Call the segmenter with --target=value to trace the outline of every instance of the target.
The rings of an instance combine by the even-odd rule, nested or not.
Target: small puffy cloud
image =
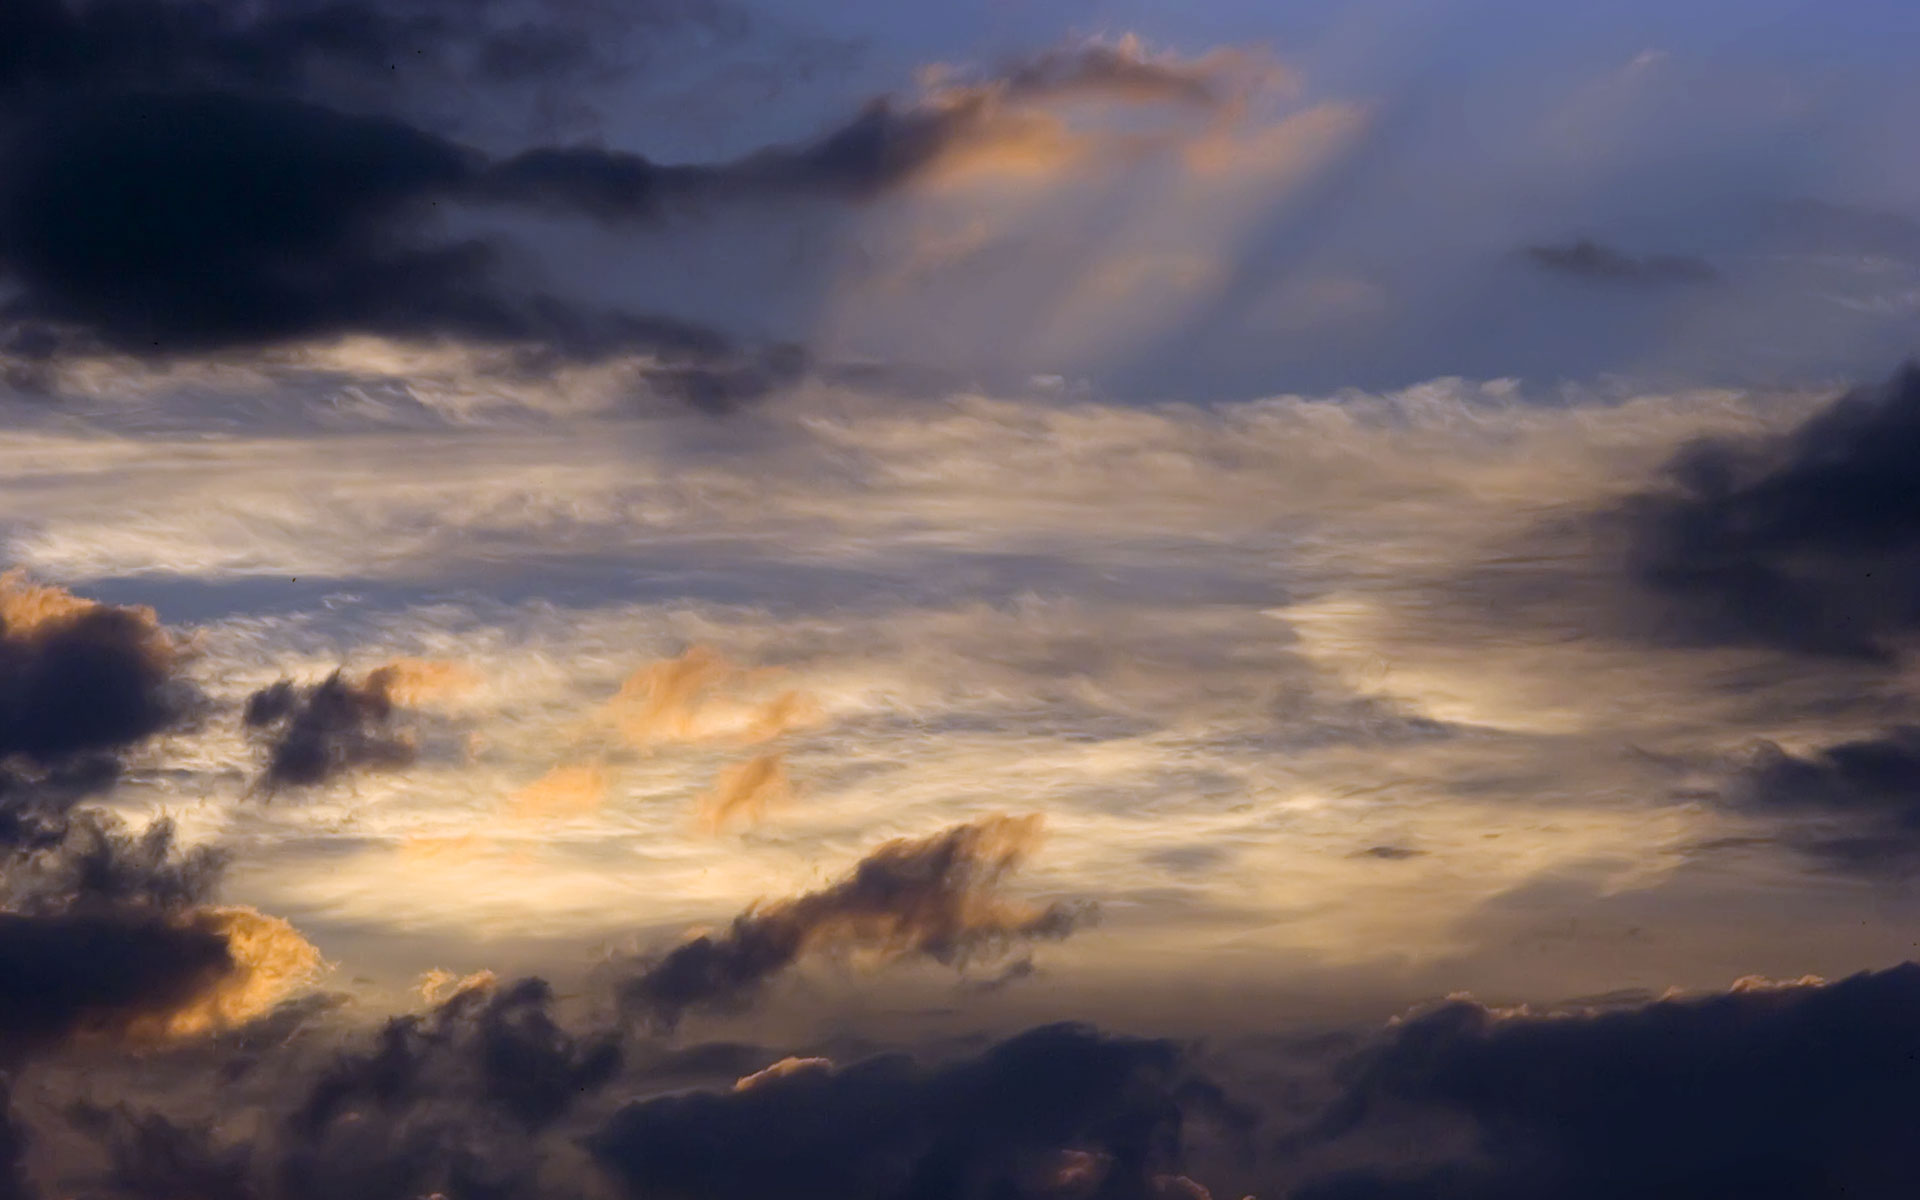
[[[320,785],[358,770],[395,770],[411,764],[417,755],[417,734],[400,721],[400,709],[461,692],[474,684],[473,674],[454,664],[400,660],[375,669],[356,680],[337,670],[318,684],[300,685],[287,678],[252,693],[244,709],[243,724],[261,738],[267,757],[261,781],[269,791],[284,787]]]

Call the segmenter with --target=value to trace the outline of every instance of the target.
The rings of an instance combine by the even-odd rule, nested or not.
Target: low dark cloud
[[[31,1200],[38,1194],[27,1179],[25,1160],[28,1143],[28,1133],[16,1120],[11,1101],[11,1080],[0,1076],[0,1200]]]
[[[1884,660],[1891,652],[1893,640],[1920,626],[1920,477],[1911,468],[1920,450],[1920,369],[1909,365],[1886,384],[1849,391],[1797,428],[1778,436],[1705,438],[1686,447],[1667,468],[1664,486],[1632,497],[1617,514],[1629,535],[1629,568],[1639,583],[1670,605],[1672,632],[1685,639],[1720,644],[1752,644],[1811,654]]]
[[[84,755],[117,752],[188,720],[196,710],[199,695],[183,675],[186,648],[160,625],[152,610],[96,604],[57,589],[32,585],[12,574],[0,577],[0,760],[18,756],[38,765],[55,764]]]
[[[1000,955],[1021,941],[1066,937],[1080,921],[1083,912],[1068,904],[1029,905],[1003,899],[999,888],[1034,846],[1040,829],[1036,818],[992,817],[919,839],[896,839],[875,849],[841,880],[816,891],[757,905],[738,915],[723,932],[700,935],[648,962],[620,987],[624,1009],[652,1025],[671,1028],[691,1009],[730,1010],[746,1004],[769,981],[810,952],[857,948],[895,956],[923,957],[949,966]]]
[[[120,777],[118,754],[194,713],[200,696],[180,674],[185,647],[149,610],[111,607],[8,576],[0,579],[0,794],[0,1063],[84,1036],[158,1037],[249,1015],[245,987],[290,963],[296,972],[310,949],[290,928],[247,910],[210,907],[226,859],[210,847],[179,848],[171,821],[157,820],[138,830],[89,801],[108,791]],[[247,952],[236,953],[237,938],[250,939]]]
[[[1720,272],[1706,259],[1683,255],[1635,256],[1595,241],[1583,239],[1569,243],[1527,246],[1522,253],[1538,269],[1559,275],[1606,284],[1654,286],[1712,283],[1720,278]]]
[[[191,917],[157,912],[84,910],[54,915],[0,914],[0,1053],[27,1051],[87,1033],[121,1034],[182,1009],[213,988],[236,967],[225,934],[213,924]]]
[[[430,0],[371,6],[351,0],[277,0],[256,6],[207,0],[32,0],[5,17],[0,56],[0,276],[14,292],[0,309],[0,349],[18,361],[14,373],[31,384],[49,361],[104,352],[160,357],[246,352],[350,334],[482,344],[587,361],[629,355],[656,362],[643,385],[707,411],[724,411],[795,381],[808,365],[796,348],[747,346],[703,323],[611,307],[545,286],[500,231],[476,232],[475,220],[542,215],[612,224],[651,223],[732,203],[782,207],[817,199],[861,202],[915,181],[959,148],[987,146],[1028,129],[1010,108],[1062,96],[1095,95],[1130,103],[1213,102],[1206,67],[1146,59],[1132,46],[1091,45],[1014,64],[1005,78],[949,87],[905,103],[878,101],[816,139],[716,161],[669,165],[628,151],[574,142],[489,151],[416,113],[417,75],[489,89],[531,77],[553,82],[575,78],[606,14]],[[721,3],[675,1],[622,9],[621,31],[652,37],[671,27],[733,28],[738,15]]]
[[[1469,1153],[1440,1163],[1364,1167],[1320,1178],[1290,1193],[1304,1200],[1616,1200],[1624,1196],[1679,1200],[1711,1194],[1761,1200],[1910,1195],[1920,1186],[1920,1158],[1910,1133],[1920,1119],[1920,966],[1909,964],[1823,986],[1750,985],[1708,998],[1666,1000],[1641,1008],[1589,1016],[1510,1016],[1459,1002],[1404,1023],[1364,1060],[1318,1136],[1354,1138],[1358,1155],[1405,1161],[1409,1130],[1425,1119],[1465,1120],[1474,1134]]]
[[[551,1125],[581,1098],[606,1084],[622,1066],[619,1038],[609,1033],[575,1035],[563,1029],[552,1014],[553,992],[544,980],[528,978],[497,987],[489,983],[463,988],[431,1012],[394,1018],[385,1024],[371,1053],[345,1055],[318,1078],[290,1123],[302,1137],[313,1138],[333,1126],[383,1112],[396,1112],[431,1096],[463,1096],[492,1107],[532,1131]]]
[[[78,804],[112,781],[110,768],[37,776],[13,773],[0,785],[0,1064],[84,1036],[158,1038],[178,1025],[197,1026],[200,1021],[180,1014],[210,1004],[208,1022],[237,1007],[218,1010],[222,988],[242,986],[257,965],[234,953],[233,938],[243,932],[264,932],[270,940],[281,928],[247,911],[208,908],[225,865],[224,856],[210,847],[178,848],[172,823],[161,819],[137,831],[103,810]]]
[[[223,1145],[217,1140],[210,1123],[178,1123],[159,1113],[141,1113],[124,1104],[106,1107],[84,1102],[75,1105],[69,1117],[75,1127],[86,1132],[103,1151],[98,1183],[104,1195],[132,1200],[158,1200],[163,1197],[192,1197],[196,1200],[253,1200],[258,1194],[251,1182],[251,1148],[245,1144]]]
[[[624,1062],[619,1038],[611,1032],[570,1033],[553,1016],[553,991],[540,979],[471,987],[459,992],[430,1012],[394,1018],[381,1029],[370,1050],[348,1052],[291,1091],[297,1098],[272,1145],[271,1159],[255,1164],[263,1193],[303,1200],[339,1196],[402,1199],[427,1194],[509,1196],[539,1195],[535,1177],[545,1153],[538,1138],[611,1081]]]
[[[1037,1029],[993,1046],[976,1058],[930,1068],[904,1056],[882,1056],[842,1068],[815,1061],[764,1071],[728,1092],[690,1092],[637,1102],[621,1110],[588,1140],[591,1152],[635,1196],[696,1196],[708,1200],[753,1200],[770,1195],[837,1200],[995,1196],[1106,1198],[1182,1195],[1171,1183],[1183,1171],[1183,1097],[1211,1095],[1202,1088],[1186,1088],[1182,1053],[1171,1043],[1108,1037],[1085,1027],[1065,1025]]]
[[[0,275],[14,293],[0,309],[0,348],[30,363],[106,351],[158,357],[238,352],[351,333],[516,346],[581,359],[633,354],[661,359],[673,390],[698,390],[703,371],[730,394],[777,384],[717,330],[674,318],[632,313],[558,296],[503,266],[500,239],[450,233],[446,218],[455,205],[552,209],[603,220],[652,218],[654,178],[677,174],[636,157],[556,147],[495,160],[418,115],[419,101],[458,82],[493,91],[512,83],[572,78],[601,45],[681,26],[728,27],[721,3],[632,5],[613,26],[590,6],[517,6],[503,2],[282,0],[251,6],[217,0],[23,0],[0,18]],[[588,180],[566,166],[577,154],[639,177],[638,193],[607,204],[607,171]]]
[[[250,695],[243,714],[244,727],[260,736],[267,757],[260,780],[269,792],[279,788],[313,786],[326,783],[357,770],[396,770],[412,764],[417,754],[416,734],[397,720],[400,707],[393,692],[397,676],[391,668],[379,668],[356,680],[337,670],[318,684],[302,685],[285,678]]]

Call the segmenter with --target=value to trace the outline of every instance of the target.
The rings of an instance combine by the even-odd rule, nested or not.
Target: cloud
[[[1835,867],[1867,875],[1906,874],[1920,859],[1920,727],[1897,726],[1860,738],[1811,747],[1797,753],[1763,739],[1738,764],[1724,790],[1725,799],[1736,809],[1779,822],[1781,841]]]
[[[739,1008],[771,979],[811,952],[836,950],[864,951],[886,959],[915,956],[954,966],[994,955],[1023,940],[1066,937],[1083,915],[1064,902],[1041,906],[1010,901],[1000,895],[1001,884],[1039,841],[1040,818],[994,816],[921,839],[898,839],[882,844],[839,881],[817,891],[748,908],[721,933],[702,934],[646,962],[620,986],[621,1004],[632,1014],[659,1027],[673,1027],[688,1010]]]
[[[1807,654],[1884,659],[1901,637],[1920,625],[1920,484],[1907,466],[1920,447],[1920,368],[1908,366],[1883,385],[1850,390],[1788,433],[1703,439],[1686,445],[1667,467],[1663,488],[1633,495],[1618,512],[1630,540],[1630,568],[1640,583],[1672,604],[1675,634],[1717,644],[1754,644]]]
[[[609,1081],[622,1063],[618,1041],[608,1034],[576,1036],[563,1029],[552,1015],[553,992],[543,980],[529,978],[502,984],[480,979],[460,988],[428,1014],[394,1017],[384,1024],[373,1053],[345,1053],[315,1081],[292,1119],[292,1128],[309,1140],[321,1138],[328,1129],[414,1104],[435,1093],[448,1093],[498,1109],[529,1129],[544,1128],[564,1113],[578,1097]]]
[[[496,226],[546,216],[617,226],[649,225],[734,204],[784,209],[818,200],[861,202],[931,179],[1055,169],[1119,147],[1129,139],[1075,129],[1048,108],[1066,101],[1209,108],[1218,86],[1244,65],[1234,54],[1189,61],[1148,54],[1137,40],[1080,45],[1009,65],[1006,74],[877,101],[815,138],[714,161],[666,164],[633,152],[585,143],[533,145],[505,153],[479,148],[409,110],[428,85],[394,88],[385,76],[404,58],[412,75],[472,77],[489,93],[520,72],[486,69],[508,58],[557,79],[596,45],[571,13],[542,40],[525,21],[500,21],[498,3],[470,16],[436,0],[387,7],[269,5],[243,12],[225,6],[136,0],[77,7],[35,0],[13,29],[23,50],[0,67],[0,275],[14,290],[0,317],[0,342],[29,378],[67,360],[118,353],[160,359],[245,354],[366,334],[422,345],[449,341],[517,350],[535,371],[544,363],[647,357],[646,389],[718,413],[800,380],[810,363],[798,346],[743,347],[711,323],[629,310],[544,285]],[[709,4],[648,6],[639,27],[701,23]]]
[[[25,1158],[29,1143],[28,1134],[16,1120],[11,1101],[11,1079],[0,1079],[0,1196],[8,1200],[32,1200],[38,1194],[28,1181],[25,1168]]]
[[[814,1063],[754,1076],[751,1085],[718,1092],[696,1091],[630,1103],[588,1140],[593,1154],[633,1196],[688,1195],[713,1200],[747,1200],[772,1194],[838,1200],[890,1200],[901,1197],[1012,1194],[1106,1200],[1162,1194],[1158,1181],[1182,1168],[1182,1055],[1171,1043],[1111,1037],[1077,1025],[1034,1029],[960,1061],[926,1067],[904,1056],[877,1057],[842,1067]]]
[[[242,723],[263,738],[268,757],[261,780],[269,791],[288,786],[308,787],[323,784],[357,770],[392,771],[412,764],[417,753],[416,734],[396,721],[399,708],[470,687],[471,676],[455,665],[402,660],[374,669],[356,682],[338,670],[318,684],[302,686],[287,678],[254,692],[247,701]]]
[[[1581,1016],[1503,1016],[1473,1003],[1455,1003],[1403,1023],[1357,1065],[1352,1083],[1321,1128],[1320,1136],[1353,1137],[1354,1154],[1398,1158],[1400,1165],[1369,1165],[1309,1181],[1288,1194],[1307,1200],[1491,1200],[1547,1195],[1572,1200],[1713,1193],[1776,1200],[1822,1194],[1894,1197],[1920,1186],[1920,1161],[1910,1151],[1908,1132],[1920,1114],[1920,966],[1906,964],[1823,986],[1740,987],[1722,995],[1664,1000],[1641,1008]],[[1468,1154],[1438,1162],[1405,1161],[1421,1119],[1465,1119],[1474,1135]]]
[[[1533,265],[1547,272],[1597,283],[1652,286],[1715,283],[1720,277],[1719,271],[1705,259],[1692,256],[1664,255],[1637,257],[1595,241],[1583,239],[1570,243],[1527,246],[1523,253]]]
[[[769,808],[784,804],[792,798],[792,786],[781,753],[763,754],[722,770],[711,789],[699,799],[695,821],[704,829],[717,834],[736,819],[751,827],[764,819]]]
[[[607,706],[607,715],[624,738],[638,747],[713,739],[735,740],[747,743],[766,741],[820,720],[817,702],[803,691],[783,690],[769,696],[763,695],[770,673],[741,667],[707,646],[694,646],[675,658],[652,663],[633,672]]]
[[[0,796],[0,1019],[0,1057],[29,1053],[85,1035],[154,1042],[234,1028],[258,1017],[314,975],[321,963],[317,951],[285,922],[242,907],[210,906],[226,857],[205,846],[180,851],[171,821],[157,820],[136,834],[103,809],[73,807],[78,797],[95,793],[106,781],[78,790],[57,776],[44,780],[9,779]]]
[[[186,1123],[158,1112],[140,1112],[123,1103],[108,1108],[82,1100],[69,1113],[71,1124],[87,1133],[102,1153],[98,1173],[108,1195],[140,1199],[187,1195],[218,1200],[251,1200],[259,1194],[251,1182],[251,1147],[244,1143],[221,1145],[214,1131],[215,1121]]]
[[[605,803],[610,787],[609,773],[604,765],[596,763],[557,766],[518,792],[508,802],[505,813],[512,818],[522,820],[549,820],[588,816],[598,811]]]
[[[346,1195],[400,1199],[434,1192],[524,1197],[544,1194],[536,1184],[544,1150],[537,1139],[614,1078],[624,1058],[617,1037],[603,1033],[575,1034],[559,1026],[552,1012],[553,991],[542,979],[523,979],[506,985],[462,988],[432,1012],[393,1018],[380,1029],[370,1049],[351,1050],[290,1090],[296,1098],[258,1170],[268,1180],[269,1194],[300,1200]]]
[[[55,588],[29,584],[18,571],[0,575],[0,759],[18,755],[43,765],[90,753],[118,751],[185,722],[197,709],[198,692],[181,676],[189,647],[161,627],[153,610],[100,605]]]

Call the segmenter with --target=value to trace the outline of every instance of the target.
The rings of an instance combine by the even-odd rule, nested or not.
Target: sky
[[[1491,0],[985,0],[934,7],[853,0],[0,0],[0,1200],[1444,1200],[1912,1197],[1920,1184],[1920,677],[1920,177],[1905,3],[1877,0],[1569,4]]]

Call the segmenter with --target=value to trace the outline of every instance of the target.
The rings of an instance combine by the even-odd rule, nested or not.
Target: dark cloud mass
[[[216,911],[206,909],[224,866],[223,856],[206,846],[180,852],[171,823],[162,819],[135,833],[110,813],[74,805],[103,784],[94,778],[84,786],[65,776],[35,778],[13,775],[0,790],[0,1062],[88,1033],[115,1035],[168,1022],[169,1017],[215,990],[241,967],[230,951],[228,922]]]
[[[1665,488],[1633,497],[1620,513],[1631,542],[1631,569],[1638,580],[1672,605],[1673,632],[1692,641],[1755,644],[1812,654],[1884,659],[1895,639],[1920,626],[1920,476],[1912,468],[1920,449],[1920,368],[1907,366],[1888,383],[1847,393],[1799,427],[1779,436],[1707,439],[1690,444],[1667,468]]]
[[[816,1063],[757,1075],[729,1092],[695,1092],[638,1102],[619,1111],[589,1142],[593,1154],[625,1185],[629,1195],[749,1200],[776,1194],[802,1200],[934,1200],[992,1196],[1111,1198],[1182,1194],[1169,1185],[1182,1169],[1182,1054],[1170,1043],[1109,1037],[1082,1026],[1056,1026],[1033,1030],[992,1047],[976,1058],[930,1068],[901,1055],[876,1058],[841,1068]]]
[[[593,53],[593,17],[566,9],[568,24],[542,30],[529,22],[559,11],[427,0],[389,5],[291,0],[255,5],[203,0],[23,0],[0,16],[0,276],[14,293],[0,309],[0,347],[31,361],[107,350],[153,357],[243,351],[351,333],[517,346],[584,359],[631,353],[657,357],[673,372],[672,391],[698,390],[688,379],[709,370],[730,395],[779,382],[738,361],[730,338],[692,322],[608,308],[560,296],[502,269],[499,239],[447,233],[445,218],[455,205],[553,209],[610,221],[654,218],[659,178],[695,193],[705,170],[660,168],[639,157],[583,148],[540,148],[499,162],[408,114],[409,97],[435,79],[563,77]],[[622,31],[710,21],[717,5],[643,4],[628,13]]]
[[[72,807],[84,791],[59,778],[40,780],[10,777],[0,795],[0,1059],[45,1047],[85,1032],[113,1033],[167,1017],[220,983],[235,967],[224,928],[198,908],[211,897],[224,864],[220,855],[205,847],[179,852],[171,823],[161,820],[136,833],[102,810]]]
[[[1320,1133],[1358,1137],[1381,1158],[1404,1158],[1404,1128],[1424,1114],[1465,1118],[1476,1132],[1475,1153],[1440,1165],[1364,1169],[1312,1182],[1293,1193],[1302,1200],[1619,1200],[1686,1200],[1709,1195],[1762,1200],[1906,1196],[1920,1190],[1920,1148],[1911,1135],[1920,1117],[1920,966],[1909,964],[1823,986],[1749,985],[1709,998],[1662,1001],[1643,1008],[1594,1016],[1503,1016],[1472,1004],[1453,1004],[1401,1025],[1366,1062]]]
[[[1039,835],[1037,819],[992,817],[921,839],[896,839],[875,849],[843,879],[819,890],[749,908],[720,933],[700,935],[651,961],[621,986],[622,1005],[654,1026],[671,1027],[690,1009],[733,1009],[754,996],[765,983],[811,951],[852,947],[955,964],[1002,953],[1018,941],[1065,937],[1083,916],[1069,904],[1030,906],[1001,899],[999,886],[1024,858]]]
[[[0,578],[0,761],[16,755],[43,765],[91,753],[115,752],[188,720],[195,708],[198,693],[180,675],[186,649],[160,626],[152,610],[98,605],[53,588],[35,586],[12,574]]]
[[[1591,240],[1583,239],[1567,244],[1529,246],[1523,251],[1528,260],[1540,269],[1569,277],[1603,283],[1656,286],[1661,285],[1710,283],[1719,279],[1719,272],[1710,262],[1694,256],[1674,255],[1635,256]]]
[[[25,1167],[25,1157],[28,1139],[25,1131],[17,1122],[12,1108],[10,1081],[0,1076],[0,1200],[29,1200],[37,1194],[27,1179]]]
[[[576,13],[430,0],[382,6],[332,0],[245,5],[207,0],[32,0],[0,21],[0,274],[15,292],[0,310],[0,347],[29,362],[105,350],[154,357],[246,351],[347,334],[502,345],[584,360],[631,354],[658,359],[655,391],[718,412],[796,380],[807,363],[792,347],[753,350],[698,322],[624,311],[562,294],[507,266],[501,235],[451,232],[456,220],[503,210],[615,223],[649,222],[726,203],[788,204],[814,197],[862,201],[913,181],[957,146],[997,135],[1008,102],[1097,93],[1137,102],[1211,102],[1202,71],[1143,59],[1131,49],[1093,45],[1016,64],[1004,80],[953,88],[905,105],[880,100],[815,140],[706,164],[668,165],[601,145],[538,145],[499,155],[460,141],[409,112],[414,77],[565,80],[592,51],[591,21]],[[649,3],[622,12],[621,29],[645,34],[676,25],[727,28],[720,5]]]
[[[218,928],[192,918],[112,910],[52,915],[0,914],[0,1028],[0,1049],[29,1049],[91,1031],[112,1033],[173,1013],[208,991],[235,968],[226,937]]]
[[[1737,807],[1782,820],[1786,843],[1831,865],[1868,875],[1909,873],[1920,861],[1920,728],[1902,725],[1865,737],[1795,753],[1770,742],[1761,742],[1738,767],[1726,793]]]
[[[261,781],[270,791],[279,787],[321,785],[355,770],[395,770],[413,763],[417,750],[414,734],[396,722],[395,673],[391,668],[379,668],[356,681],[337,670],[317,684],[303,686],[285,678],[250,695],[243,714],[244,725],[262,737],[267,755]]]

